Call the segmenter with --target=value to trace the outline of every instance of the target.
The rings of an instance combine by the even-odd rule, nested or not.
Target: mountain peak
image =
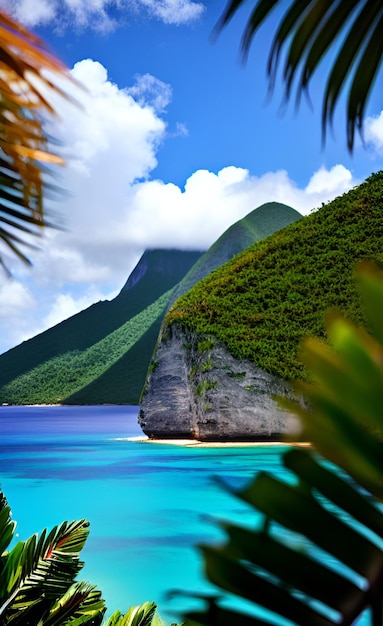
[[[145,277],[149,277],[149,273],[152,277],[173,279],[173,284],[177,283],[193,265],[204,252],[200,250],[184,251],[173,249],[147,249],[144,253],[129,276],[120,293],[122,294],[128,291],[136,285]]]

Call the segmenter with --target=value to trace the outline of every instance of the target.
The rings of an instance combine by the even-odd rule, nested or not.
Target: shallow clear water
[[[255,520],[253,512],[223,489],[213,477],[219,477],[234,486],[241,486],[257,471],[266,470],[280,476],[286,473],[279,460],[284,447],[234,448],[192,448],[121,440],[142,434],[137,422],[137,407],[104,406],[100,407],[0,407],[0,483],[12,509],[19,537],[24,540],[33,533],[71,519],[86,518],[91,522],[91,533],[82,555],[86,563],[81,577],[101,587],[109,610],[125,610],[131,605],[153,600],[158,603],[161,615],[168,621],[180,619],[180,611],[192,605],[186,598],[171,600],[166,596],[169,590],[177,589],[189,592],[207,592],[210,588],[203,576],[197,544],[217,542],[222,536],[213,519],[228,519],[253,524]]]

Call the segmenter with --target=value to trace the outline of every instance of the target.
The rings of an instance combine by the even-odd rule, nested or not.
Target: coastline
[[[271,446],[285,446],[308,447],[312,445],[308,442],[273,441],[203,441],[191,439],[152,439],[152,438],[137,436],[139,437],[119,438],[119,440],[139,443],[160,444],[172,445],[174,446],[208,448],[258,447]]]

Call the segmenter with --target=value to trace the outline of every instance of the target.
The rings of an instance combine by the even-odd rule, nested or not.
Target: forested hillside
[[[27,404],[64,402],[84,404],[101,403],[138,403],[142,386],[161,323],[168,304],[169,292],[181,279],[200,256],[201,251],[159,250],[150,250],[145,252],[118,296],[114,300],[99,302],[46,331],[0,355],[0,402]],[[95,345],[102,349],[97,368],[94,368],[93,358]],[[115,353],[116,337],[120,343],[120,347]],[[167,299],[160,298],[168,291]]]
[[[183,293],[201,278],[250,244],[300,218],[300,214],[292,208],[278,203],[269,203],[259,207],[229,228],[211,247],[206,253],[174,250],[152,250],[145,252],[117,297],[111,301],[100,302],[0,356],[0,403],[21,404],[60,403],[69,404],[138,404],[149,364],[166,310],[179,293]]]
[[[301,218],[301,214],[290,206],[276,202],[269,202],[260,206],[238,221],[225,231],[209,249],[204,253],[181,281],[172,295],[172,302],[189,290],[200,280],[217,268],[254,243],[283,228],[287,225]]]
[[[367,258],[383,261],[383,171],[368,177],[366,182],[307,216],[254,245],[208,276],[177,301],[167,315],[167,324],[177,322],[200,333],[212,334],[225,343],[230,352],[238,359],[249,359],[262,369],[288,380],[307,377],[297,355],[301,338],[309,335],[324,336],[324,322],[325,310],[333,308],[340,309],[358,323],[364,320],[354,282],[354,271],[358,261]]]

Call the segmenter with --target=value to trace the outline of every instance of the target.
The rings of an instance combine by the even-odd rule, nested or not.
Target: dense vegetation
[[[364,183],[318,210],[249,248],[196,285],[192,290],[178,300],[167,315],[167,323],[178,322],[201,333],[212,334],[225,343],[232,354],[237,358],[250,359],[263,369],[289,380],[303,378],[307,375],[297,355],[301,339],[308,335],[323,337],[325,333],[325,309],[338,307],[357,323],[363,321],[363,315],[354,282],[354,270],[358,260],[366,258],[383,260],[383,171],[373,175]]]
[[[6,402],[12,404],[36,404],[40,403],[53,404],[62,402],[69,396],[98,379],[136,343],[140,340],[146,331],[163,314],[170,296],[169,290],[155,302],[140,313],[129,320],[115,331],[86,350],[82,351],[76,350],[59,355],[21,375],[3,387],[0,391],[0,402]]]
[[[148,368],[166,309],[176,299],[171,290],[176,285],[175,293],[182,294],[201,278],[255,241],[302,217],[296,210],[279,203],[269,203],[259,207],[230,227],[204,255],[197,251],[163,250],[146,251],[115,300],[100,302],[0,356],[0,402],[23,404],[59,403],[72,404],[138,404]],[[157,298],[170,291],[166,302]]]
[[[172,297],[173,301],[188,291],[200,280],[242,251],[254,243],[270,235],[302,217],[300,213],[291,207],[277,202],[269,202],[258,207],[226,230],[208,250],[199,259],[177,286]]]
[[[151,250],[145,252],[120,293],[114,300],[99,302],[35,337],[0,355],[0,392],[1,402],[34,403],[47,403],[47,397],[67,398],[68,403],[88,404],[103,403],[115,403],[138,404],[141,391],[150,359],[167,304],[157,316],[141,314],[164,294],[173,288],[201,255],[200,251]],[[104,362],[94,366],[92,346],[114,337],[115,330],[122,343],[114,354],[115,343],[103,343]],[[134,325],[135,342],[130,343],[128,327],[124,324],[138,315]],[[65,375],[65,392],[57,382],[61,367]],[[122,347],[128,332],[128,343]],[[12,399],[7,399],[12,388]],[[10,382],[12,387],[5,390]],[[48,381],[52,375],[54,382]],[[109,370],[104,366],[108,362]],[[17,398],[15,392],[18,388]]]

